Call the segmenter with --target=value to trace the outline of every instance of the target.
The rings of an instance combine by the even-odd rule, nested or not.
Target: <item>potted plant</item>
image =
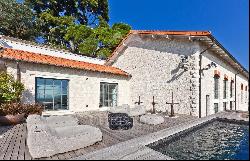
[[[0,106],[0,124],[3,125],[14,125],[19,124],[24,122],[26,117],[29,117],[27,116],[33,114],[37,114],[41,115],[43,110],[42,106],[38,104],[30,104],[12,103],[5,103]]]
[[[21,123],[26,119],[24,118],[30,114],[39,114],[43,111],[41,110],[41,106],[36,104],[34,105],[21,104],[20,101],[21,95],[24,89],[24,85],[19,81],[15,80],[13,76],[5,72],[0,72],[0,124],[3,125],[11,125]]]

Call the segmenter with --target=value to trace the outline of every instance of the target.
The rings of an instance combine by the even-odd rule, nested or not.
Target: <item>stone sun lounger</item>
[[[74,118],[70,116],[52,116],[48,118],[44,118],[36,115],[32,115],[27,118],[27,122],[28,134],[27,143],[30,153],[33,158],[40,158],[49,157],[54,155],[71,151],[83,148],[94,144],[97,142],[102,141],[102,132],[97,128],[87,125],[77,125],[78,121]]]

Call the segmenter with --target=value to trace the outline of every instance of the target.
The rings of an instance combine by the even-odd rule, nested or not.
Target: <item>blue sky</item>
[[[117,22],[122,22],[130,24],[133,29],[152,30],[210,30],[214,36],[245,68],[249,69],[249,0],[109,0],[110,10],[110,24]]]

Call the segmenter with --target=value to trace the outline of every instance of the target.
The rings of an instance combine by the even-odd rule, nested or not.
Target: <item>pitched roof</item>
[[[105,65],[110,65],[110,66],[116,61],[119,56],[120,52],[123,50],[126,45],[124,45],[126,41],[130,38],[131,35],[154,35],[173,36],[187,36],[191,38],[193,38],[197,37],[197,41],[198,40],[206,44],[208,45],[206,46],[211,46],[211,50],[215,51],[218,55],[222,57],[228,62],[236,69],[248,78],[249,78],[249,73],[233,56],[216,40],[213,36],[210,31],[168,31],[148,30],[131,30],[118,46],[113,52],[111,55],[106,61]],[[215,44],[212,46],[210,45]]]
[[[129,74],[119,69],[114,67],[96,64],[88,63],[86,62],[73,60],[62,58],[46,55],[29,52],[25,51],[7,48],[3,48],[2,51],[0,49],[0,58],[8,59],[13,60],[17,60],[27,62],[42,64],[53,65],[61,67],[65,67],[77,69],[81,69],[96,72],[106,73],[124,76],[129,76]]]
[[[107,60],[105,64],[108,65],[112,65],[113,61],[118,57],[118,54],[120,51],[124,46],[125,41],[127,41],[127,40],[131,35],[135,34],[152,35],[177,35],[182,36],[180,35],[187,36],[207,36],[211,35],[211,32],[207,31],[168,31],[150,30],[131,30],[127,35],[116,48],[111,55]]]
[[[130,33],[135,34],[150,34],[165,35],[181,35],[196,36],[207,36],[211,34],[211,32],[207,31],[167,31],[151,30],[131,30]]]
[[[46,44],[41,44],[34,42],[24,40],[3,35],[0,35],[0,46],[7,48],[15,49],[20,50],[42,54],[47,55],[64,58],[67,59],[80,61],[87,62],[95,64],[99,64],[103,65],[105,62],[105,60],[80,54],[73,53],[65,49],[62,49],[49,46]]]

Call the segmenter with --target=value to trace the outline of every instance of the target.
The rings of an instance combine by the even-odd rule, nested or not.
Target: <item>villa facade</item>
[[[249,107],[249,73],[209,32],[205,31],[192,32],[188,31],[131,31],[114,52],[106,61],[77,55],[60,50],[53,49],[46,46],[33,45],[29,42],[11,38],[4,36],[0,36],[0,69],[5,70],[13,75],[25,85],[25,90],[22,99],[23,103],[42,103],[47,111],[77,112],[95,110],[107,110],[111,107],[115,107],[124,104],[128,104],[132,107],[136,104],[142,104],[150,111],[153,107],[152,103],[154,96],[155,107],[157,111],[166,111],[170,112],[170,105],[165,102],[172,102],[172,92],[174,102],[179,104],[174,106],[175,112],[181,114],[189,114],[202,117],[224,110],[239,110],[248,111]]]

